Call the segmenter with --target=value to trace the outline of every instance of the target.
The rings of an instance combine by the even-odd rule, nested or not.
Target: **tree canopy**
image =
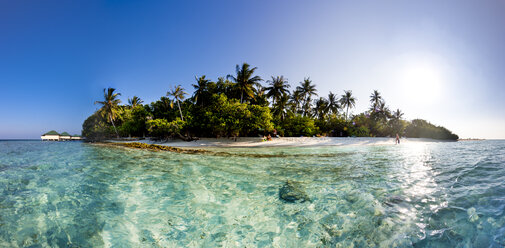
[[[373,90],[370,96],[370,109],[364,112],[355,114],[351,113],[357,101],[351,90],[345,90],[340,97],[330,91],[327,97],[318,96],[316,86],[308,76],[290,92],[291,85],[283,75],[273,76],[266,82],[266,86],[261,85],[262,79],[255,74],[257,68],[245,63],[236,66],[235,74],[224,77],[218,77],[215,82],[203,75],[195,78],[195,82],[191,85],[194,90],[190,97],[186,98],[186,90],[180,85],[170,88],[165,95],[147,105],[137,96],[128,99],[128,105],[121,105],[120,94],[113,88],[104,89],[104,99],[94,102],[102,106],[84,121],[82,134],[90,140],[99,140],[114,137],[149,137],[160,139],[178,138],[189,140],[195,137],[216,137],[261,136],[277,130],[280,135],[289,136],[355,136],[364,137],[387,136],[394,137],[397,133],[401,136],[455,140],[459,137],[443,127],[434,125],[424,120],[419,119],[408,121],[403,119],[404,114],[399,108],[392,112],[378,90]]]

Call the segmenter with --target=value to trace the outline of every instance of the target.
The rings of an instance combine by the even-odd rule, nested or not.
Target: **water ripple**
[[[97,146],[74,142],[65,143],[14,141],[0,143],[0,247],[210,247],[214,246],[239,247],[504,247],[505,241],[505,141],[484,141],[445,143],[417,143],[376,146],[333,147],[235,148],[231,149],[215,148],[207,154],[182,154]],[[287,203],[279,200],[279,190],[287,180],[296,181],[312,200],[301,203]]]

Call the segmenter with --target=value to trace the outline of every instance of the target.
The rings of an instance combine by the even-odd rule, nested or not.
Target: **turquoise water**
[[[0,247],[282,247],[505,247],[505,141],[431,142],[415,142],[398,145],[293,148],[233,148],[212,150],[229,152],[228,156],[182,154],[107,147],[75,142],[0,141]],[[296,181],[311,199],[302,203],[287,203],[279,199],[279,190],[287,180]]]

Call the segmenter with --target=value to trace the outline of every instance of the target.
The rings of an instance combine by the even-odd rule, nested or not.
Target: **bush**
[[[129,136],[140,137],[145,135],[147,131],[146,122],[147,116],[149,116],[149,112],[142,106],[136,106],[135,108],[129,109],[124,109],[122,116],[123,120],[122,124],[118,127],[119,133],[123,136]]]
[[[247,108],[250,114],[247,118],[243,120],[242,132],[241,133],[242,135],[255,136],[260,134],[260,130],[268,132],[273,131],[272,116],[270,112],[270,108],[266,106],[254,105],[248,105]]]
[[[82,136],[86,138],[86,141],[94,142],[103,140],[111,138],[115,136],[115,133],[112,126],[107,123],[99,113],[98,111],[87,118],[83,123],[82,128],[83,128],[82,132]]]
[[[205,113],[203,119],[208,121],[200,123],[207,126],[206,130],[217,136],[232,136],[257,134],[258,130],[272,130],[273,126],[271,122],[272,118],[269,108],[256,105],[251,105],[244,103],[239,103],[239,101],[235,99],[229,99],[223,94],[218,95],[216,93],[212,98],[213,104],[205,108]]]
[[[440,126],[436,126],[424,120],[420,119],[414,119],[406,128],[405,133],[406,137],[417,138],[427,138],[447,140],[456,140],[459,138],[458,135],[454,134],[446,128]]]
[[[180,136],[186,124],[186,122],[181,120],[178,117],[177,119],[171,122],[169,122],[165,119],[160,119],[148,120],[146,124],[147,124],[148,131],[149,131],[152,137],[161,138],[173,138],[177,136]]]
[[[348,135],[347,128],[348,123],[342,118],[336,116],[332,116],[327,120],[316,120],[316,125],[319,129],[321,132],[325,133],[329,136],[334,136],[339,137]]]
[[[359,127],[353,127],[349,128],[349,134],[350,136],[359,137],[369,137],[370,135],[370,131],[367,127],[361,126]]]
[[[283,123],[282,122],[281,127],[284,132],[285,136],[290,136],[294,137],[301,136],[312,136],[318,133],[319,129],[315,126],[314,120],[308,117],[304,117],[299,115],[296,115],[285,119]]]

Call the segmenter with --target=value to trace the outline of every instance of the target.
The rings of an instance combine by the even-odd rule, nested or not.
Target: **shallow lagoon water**
[[[0,247],[272,247],[505,247],[505,141],[491,141],[459,142],[414,142],[397,145],[253,148],[213,148],[209,150],[229,152],[227,156],[157,152],[125,148],[107,147],[75,142],[0,141]],[[279,189],[288,179],[297,182],[311,199],[302,203],[287,203],[279,200]]]

